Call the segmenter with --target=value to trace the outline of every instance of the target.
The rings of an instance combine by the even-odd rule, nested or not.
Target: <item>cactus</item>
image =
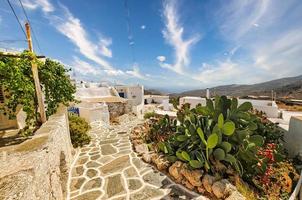
[[[204,168],[208,170],[212,168],[211,166],[213,159],[217,160],[226,164],[232,165],[240,174],[242,171],[241,162],[249,162],[255,159],[258,147],[264,145],[264,138],[260,135],[255,134],[259,128],[258,118],[249,112],[252,108],[251,103],[244,103],[239,106],[237,98],[228,99],[224,96],[218,97],[217,95],[214,102],[208,98],[205,106],[198,105],[195,109],[190,110],[188,105],[184,105],[177,113],[177,120],[171,121],[166,117],[157,124],[152,127],[158,131],[169,128],[174,130],[174,134],[170,136],[163,142],[158,143],[159,149],[173,162],[177,159],[187,163],[193,168]]]
[[[224,150],[220,148],[216,148],[213,153],[214,156],[216,160],[220,160],[219,161],[224,159],[225,158],[225,154],[226,155]]]

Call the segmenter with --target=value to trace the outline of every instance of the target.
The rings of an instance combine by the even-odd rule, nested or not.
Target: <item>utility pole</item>
[[[37,99],[38,100],[38,104],[40,115],[41,121],[42,123],[46,122],[46,115],[44,105],[42,98],[42,94],[40,84],[38,73],[37,64],[32,61],[31,63],[32,67],[32,70],[35,87]],[[30,30],[30,26],[28,22],[26,22],[25,25],[27,38],[29,51],[32,52],[33,52],[32,42],[31,37]]]

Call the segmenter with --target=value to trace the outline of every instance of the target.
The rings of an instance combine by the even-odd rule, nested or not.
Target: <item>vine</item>
[[[0,110],[4,115],[8,115],[10,119],[15,119],[17,110],[22,109],[27,115],[26,122],[27,128],[34,128],[39,125],[39,116],[34,82],[31,69],[31,62],[35,62],[37,64],[39,72],[39,77],[42,90],[44,94],[44,101],[47,117],[55,113],[60,103],[67,105],[74,100],[75,87],[71,83],[67,73],[69,70],[64,68],[64,66],[58,62],[48,59],[44,62],[38,60],[34,54],[26,51],[21,54],[19,58],[15,58],[3,56],[0,56],[0,84],[4,89],[5,100],[3,104],[0,104]]]

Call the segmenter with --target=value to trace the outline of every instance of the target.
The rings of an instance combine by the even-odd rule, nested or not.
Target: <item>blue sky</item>
[[[91,0],[22,0],[41,47],[41,53],[34,40],[34,47],[36,52],[57,60],[72,68],[77,79],[96,81],[107,81],[124,84],[142,84],[149,88],[154,88],[172,91],[177,91],[228,84],[250,84],[288,76],[302,75],[302,0],[239,0],[235,1],[213,0]],[[0,48],[10,51],[14,50],[21,51],[28,46],[25,41],[7,42],[7,40],[25,40],[24,36],[12,13],[6,0],[1,0],[0,9]],[[23,24],[25,19],[18,0],[10,0]]]

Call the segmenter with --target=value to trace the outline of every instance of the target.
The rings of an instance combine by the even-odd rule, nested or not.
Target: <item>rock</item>
[[[94,169],[88,169],[86,173],[86,175],[90,178],[96,177],[95,176],[99,173]]]
[[[202,186],[198,187],[197,186],[197,191],[202,194],[206,193],[205,192],[205,188]]]
[[[163,174],[159,173],[154,173],[154,171],[152,171],[146,174],[142,177],[145,183],[148,183],[157,187],[160,188],[163,186],[163,182],[166,177]]]
[[[169,166],[169,161],[168,161],[164,158],[162,157],[158,157],[158,158],[153,161],[153,162],[156,166],[158,169],[159,170],[166,170]]]
[[[102,180],[100,178],[97,178],[90,180],[88,182],[87,181],[83,187],[84,192],[86,190],[90,190],[96,188],[100,188],[101,186]]]
[[[176,183],[180,183],[183,178],[183,175],[180,173],[182,165],[183,165],[183,163],[179,161],[176,161],[173,165],[169,167],[169,174],[174,178]]]
[[[195,189],[194,188],[194,186],[188,181],[184,179],[183,178],[182,183],[186,188],[187,188],[191,190]]]
[[[224,194],[225,192],[224,196],[226,197],[228,196],[235,191],[237,191],[237,188],[231,183],[226,179],[222,179],[221,181],[224,185],[225,183],[225,189]]]
[[[144,153],[142,156],[142,158],[145,162],[150,163],[151,161],[151,155],[148,153]]]
[[[148,151],[148,146],[145,144],[139,144],[135,145],[135,151],[136,151],[138,155],[142,155],[143,154],[148,153],[149,149]]]
[[[100,191],[89,191],[91,192],[87,192],[83,194],[76,197],[77,200],[92,200],[96,199],[102,195],[102,192]]]
[[[226,184],[222,181],[219,181],[215,182],[212,186],[212,190],[215,196],[220,199],[221,197],[222,199],[225,195]]]
[[[141,139],[136,139],[132,141],[133,145],[135,146],[139,144],[142,144],[143,142],[143,140]]]
[[[117,152],[115,148],[110,144],[104,144],[106,145],[102,145],[101,148],[102,155],[109,155],[113,154]]]
[[[185,167],[183,167],[180,172],[189,182],[192,185],[198,187],[202,185],[201,179],[202,175],[202,171],[200,170],[190,170]]]
[[[163,191],[160,190],[156,188],[148,186],[144,186],[144,188],[143,188],[137,192],[136,193],[132,193],[130,196],[130,200],[147,199],[155,199],[155,198],[163,195],[164,194]]]
[[[215,177],[209,175],[205,175],[202,180],[202,183],[207,192],[212,193],[212,186],[215,181]]]
[[[130,162],[129,157],[128,155],[120,157],[119,157],[112,161],[99,168],[101,172],[105,175],[120,171],[129,166],[130,166]]]
[[[106,188],[105,190],[109,198],[113,196],[122,194],[126,192],[124,187],[122,183],[121,175],[119,174],[112,176],[107,178],[107,183]]]
[[[155,159],[156,161],[159,157],[159,155],[155,153],[151,154],[151,159],[152,163],[155,163]]]
[[[242,194],[237,191],[233,191],[230,196],[229,196],[224,200],[245,200],[246,199]]]
[[[124,175],[127,177],[132,177],[139,176],[136,174],[138,174],[135,168],[133,167],[131,167],[125,170],[124,171]]]
[[[138,179],[128,179],[128,189],[131,190],[136,190],[142,187],[143,186],[140,180]]]

